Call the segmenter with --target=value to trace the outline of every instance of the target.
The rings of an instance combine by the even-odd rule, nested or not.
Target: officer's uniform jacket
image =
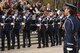
[[[47,22],[47,18],[48,17],[44,16],[41,21],[41,28],[42,30],[46,30],[46,26],[48,25]]]
[[[64,44],[65,47],[73,48],[76,44],[77,42],[77,36],[79,35],[77,35],[79,28],[79,22],[76,16],[72,15],[71,15],[69,16],[68,16],[66,20],[64,25],[65,31]]]
[[[32,14],[30,13],[29,12],[28,16],[25,16],[25,30],[30,30],[31,24],[31,18]]]
[[[50,16],[48,22],[48,31],[52,31],[53,29],[53,17]]]
[[[5,25],[4,23],[5,27],[5,31],[10,31],[11,30],[11,26],[12,16],[10,15],[6,15],[5,18]]]
[[[15,18],[15,29],[20,29],[21,27],[21,22],[22,20],[21,15],[18,15],[18,18]]]

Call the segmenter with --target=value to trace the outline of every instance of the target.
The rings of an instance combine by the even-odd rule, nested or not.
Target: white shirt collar
[[[68,19],[70,15],[68,15],[67,17]]]

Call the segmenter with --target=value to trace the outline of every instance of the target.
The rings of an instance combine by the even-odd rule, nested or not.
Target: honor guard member
[[[19,34],[21,26],[20,24],[21,22],[21,15],[18,14],[18,10],[16,10],[14,17],[15,15],[15,22],[14,33],[15,35],[13,36],[17,37],[17,42],[18,46],[17,49],[20,49],[20,34]]]
[[[2,30],[2,35],[1,33],[2,37],[2,51],[6,50],[3,48],[5,48],[4,44],[5,45],[4,41],[5,43],[5,34],[7,38],[7,46],[9,51],[10,49],[10,36],[11,24],[10,26],[11,20],[11,15],[6,13],[9,13],[6,11],[4,15],[2,16],[2,20],[3,24],[2,22],[3,27]]]
[[[26,44],[26,39],[27,41],[26,36],[28,39],[28,47],[32,46],[31,45],[31,42],[30,33],[31,21],[32,14],[28,11],[30,10],[28,8],[25,14],[24,13],[22,25],[24,25],[23,32],[23,48],[25,48]],[[27,36],[26,34],[27,32]]]
[[[48,23],[48,30],[46,31],[49,31],[45,34],[49,35],[51,42],[51,47],[55,45],[54,43],[54,39],[52,38],[54,38],[53,33],[53,12],[49,12],[49,17],[47,17]],[[49,40],[48,39],[48,41],[49,41]]]
[[[42,39],[43,49],[46,45],[46,29],[48,25],[47,26],[47,22],[46,18],[47,14],[46,14],[42,17],[41,24],[41,35]],[[44,13],[45,13],[45,12],[44,11]]]
[[[54,32],[55,42],[57,46],[58,44],[58,34],[59,36],[58,31],[59,33],[58,26],[58,17],[57,13],[54,17]]]
[[[66,3],[65,6],[66,6],[64,11],[65,13],[65,15],[67,18],[64,24],[65,31],[64,44],[64,53],[78,53],[77,47],[77,43],[78,39],[77,41],[78,37],[77,39],[78,33],[77,35],[79,28],[79,23],[80,25],[79,21],[75,15],[76,8],[77,7],[69,3]]]
[[[3,15],[2,14],[1,21],[1,25],[0,23],[1,27],[1,51],[4,51],[5,49],[5,45],[4,47],[5,43],[5,39],[4,30],[5,25],[4,27],[5,20],[5,16]]]
[[[0,8],[0,23],[1,23],[2,15],[3,15],[3,11],[1,10],[1,6]],[[0,25],[0,39],[1,37],[1,24]]]

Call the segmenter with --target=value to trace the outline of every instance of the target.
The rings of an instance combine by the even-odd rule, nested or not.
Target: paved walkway
[[[63,53],[63,46],[61,45],[62,46],[57,46],[45,48],[38,49],[37,46],[38,45],[33,45],[29,48],[25,47],[27,48],[16,49],[8,51],[7,50],[2,52],[0,50],[0,53]]]

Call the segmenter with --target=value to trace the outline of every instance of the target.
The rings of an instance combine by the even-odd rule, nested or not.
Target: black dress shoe
[[[58,46],[58,43],[56,43],[56,46]]]
[[[6,49],[9,50],[10,50],[10,48]]]
[[[31,47],[31,45],[28,45],[28,47]]]
[[[45,48],[45,46],[42,47]]]
[[[1,49],[1,51],[4,51],[4,49]]]
[[[17,49],[20,49],[20,47],[17,47]]]
[[[24,45],[23,48],[26,48]]]
[[[41,48],[41,46],[36,47],[39,48]]]
[[[55,46],[55,44],[51,44],[51,47]]]

